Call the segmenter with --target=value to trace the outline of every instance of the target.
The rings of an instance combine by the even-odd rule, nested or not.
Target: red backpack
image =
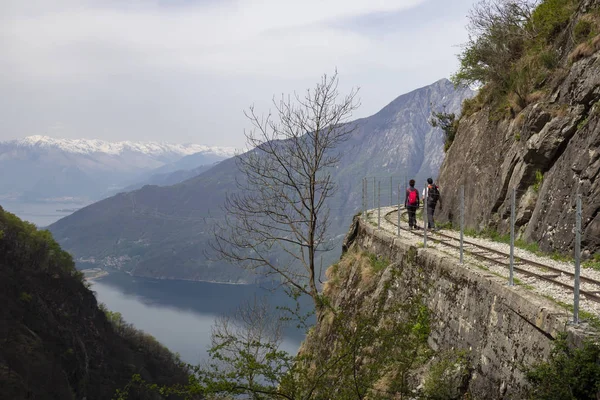
[[[408,189],[409,192],[408,197],[408,205],[413,206],[419,205],[418,204],[418,192],[416,189],[412,188],[413,189]]]

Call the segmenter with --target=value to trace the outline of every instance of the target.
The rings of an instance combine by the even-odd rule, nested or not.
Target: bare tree
[[[322,307],[316,281],[320,273],[316,261],[318,253],[329,249],[327,199],[333,196],[336,186],[331,177],[331,171],[341,159],[335,149],[342,142],[346,140],[356,127],[348,121],[358,106],[357,89],[352,89],[348,95],[339,96],[337,72],[332,76],[324,75],[315,88],[301,96],[297,94],[272,101],[276,112],[260,117],[252,106],[246,114],[254,127],[246,135],[248,152],[236,158],[242,177],[238,182],[238,191],[228,195],[224,208],[227,217],[216,229],[213,245],[222,259],[266,275],[274,275],[295,292],[310,295],[318,311]]]

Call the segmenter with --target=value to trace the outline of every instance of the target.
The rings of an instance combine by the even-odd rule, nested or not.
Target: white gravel
[[[571,290],[535,277],[531,277],[515,271],[514,275],[517,283],[534,292],[554,300],[559,303],[573,305],[573,294]],[[509,273],[508,267],[485,261],[469,254],[471,250],[484,251],[474,246],[464,243],[464,262],[508,279]],[[515,248],[515,257],[533,261],[567,272],[574,273],[574,265],[567,262],[556,261],[548,257],[540,256],[522,249]],[[506,258],[488,253],[483,255],[491,258],[495,258],[504,263],[508,263],[509,245],[485,239],[465,236],[463,240],[487,247],[507,254]],[[381,207],[380,229],[397,235],[397,207]],[[435,248],[459,259],[459,251],[440,242],[435,242],[435,234],[428,233],[428,244],[432,244]],[[582,295],[580,299],[580,309],[596,315],[600,316],[600,304],[587,299]],[[423,229],[418,231],[420,237],[400,229],[400,237],[408,243],[417,246],[422,246],[423,240]],[[525,264],[519,264],[516,259],[515,267],[544,276],[557,275],[552,270],[543,271],[538,267]],[[600,281],[600,271],[589,269],[582,270],[581,276]],[[372,226],[377,226],[379,213],[375,210],[368,210],[367,220]],[[600,293],[600,286],[582,281],[581,290]],[[573,285],[573,277],[565,273],[561,273],[559,277],[552,278],[569,285]],[[448,230],[439,230],[444,234],[459,239],[459,232]],[[402,218],[401,227],[408,228],[407,222]],[[422,224],[422,220],[417,221]]]

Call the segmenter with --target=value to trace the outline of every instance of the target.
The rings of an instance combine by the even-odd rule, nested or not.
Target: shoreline
[[[128,275],[133,278],[139,278],[163,281],[171,281],[194,282],[217,284],[238,286],[259,285],[265,282],[227,282],[210,280],[190,279],[166,277],[157,277],[138,275],[134,275],[130,272],[108,267],[97,267],[93,268],[79,269],[86,275],[84,280],[93,281],[101,279],[111,274],[110,270]],[[87,274],[92,274],[94,275],[87,276]]]

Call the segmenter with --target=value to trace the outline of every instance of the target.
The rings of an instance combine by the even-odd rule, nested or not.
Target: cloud
[[[342,62],[367,50],[371,43],[367,38],[349,31],[328,27],[328,22],[376,13],[401,11],[420,4],[424,0],[376,0],[372,1],[310,0],[301,2],[276,0],[256,1],[243,0],[212,3],[191,3],[186,6],[172,7],[134,3],[128,7],[115,5],[109,6],[88,2],[85,8],[63,0],[56,9],[32,13],[15,6],[13,17],[0,26],[1,36],[6,38],[2,58],[12,71],[21,73],[28,77],[46,78],[56,76],[90,75],[143,67],[196,71],[251,74],[260,73],[266,74],[279,73],[283,67],[290,73],[314,75],[313,63],[306,63],[307,59],[319,59],[321,63]]]
[[[312,87],[321,74],[339,69],[343,91],[361,85],[362,106],[358,117],[371,114],[402,93],[446,76],[455,69],[454,45],[464,42],[464,16],[472,0],[454,0],[451,7],[446,0],[308,0],[304,1],[272,0],[35,0],[0,0],[0,88],[4,95],[0,100],[0,140],[30,134],[51,134],[112,140],[161,140],[168,134],[170,140],[238,146],[246,123],[241,110],[254,103],[265,112],[273,95]]]

